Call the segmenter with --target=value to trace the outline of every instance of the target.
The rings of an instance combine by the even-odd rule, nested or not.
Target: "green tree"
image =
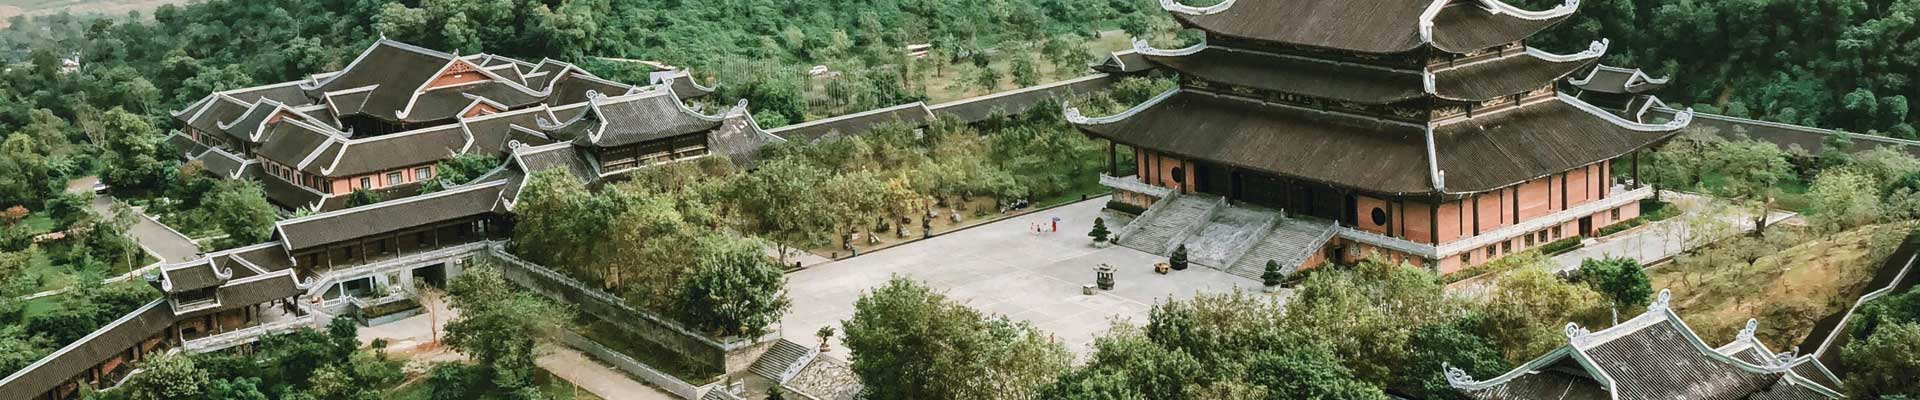
[[[258,182],[247,180],[221,180],[214,185],[213,192],[208,194],[204,206],[222,232],[229,236],[222,248],[229,248],[263,242],[269,238],[273,231],[276,217],[273,206],[266,201],[266,196]]]
[[[1044,392],[1044,398],[1067,399],[1130,399],[1134,398],[1173,399],[1190,398],[1183,395],[1183,388],[1210,377],[1203,372],[1200,360],[1178,348],[1164,347],[1148,337],[1146,331],[1138,326],[1119,324],[1094,341],[1093,352],[1086,365],[1064,374]]]
[[[1029,324],[1014,322],[1004,317],[988,317],[971,308],[953,302],[923,285],[897,276],[856,301],[853,317],[842,322],[846,346],[852,351],[852,368],[866,387],[867,395],[876,398],[1031,398],[1070,364],[1070,353]]]
[[[744,218],[740,221],[745,231],[761,235],[773,241],[781,255],[780,262],[785,264],[787,251],[792,247],[814,247],[827,245],[834,231],[834,211],[815,190],[826,180],[827,172],[815,166],[797,159],[782,158],[763,163],[755,172],[736,180],[731,192]]]
[[[1565,343],[1564,326],[1570,322],[1591,326],[1597,325],[1606,314],[1603,297],[1585,285],[1573,284],[1560,280],[1545,268],[1523,267],[1503,274],[1495,278],[1488,296],[1477,304],[1486,321],[1480,334],[1492,340],[1501,350],[1507,360],[1517,362],[1543,354]]]
[[[1388,399],[1379,387],[1355,378],[1352,372],[1344,366],[1331,350],[1323,347],[1305,346],[1291,351],[1269,352],[1257,355],[1248,366],[1248,381],[1266,388],[1269,400],[1305,399]]]
[[[1912,384],[1912,371],[1920,370],[1920,324],[1910,323],[1898,323],[1879,326],[1866,340],[1857,340],[1849,343],[1841,349],[1841,361],[1851,372],[1844,383],[1846,390],[1851,396],[1859,398],[1877,398],[1883,396],[1920,396],[1920,389]]]
[[[452,282],[449,289],[450,303],[460,314],[446,325],[446,342],[477,362],[487,386],[467,388],[469,393],[504,393],[516,396],[520,393],[536,392],[533,379],[536,344],[552,332],[561,329],[571,320],[572,309],[550,302],[536,294],[517,289],[506,281],[497,267],[483,264],[469,268]]]
[[[726,242],[709,246],[710,252],[701,256],[694,271],[679,285],[678,308],[682,319],[700,330],[725,336],[757,337],[766,333],[766,328],[779,320],[791,304],[785,295],[784,269],[765,256],[758,241],[736,239],[718,239]]]
[[[140,364],[141,373],[134,375],[119,389],[125,391],[127,398],[133,400],[190,400],[202,398],[210,381],[205,371],[196,366],[192,358],[181,354],[161,354],[147,359]]]
[[[1498,376],[1509,371],[1510,367],[1493,341],[1475,332],[1483,329],[1477,326],[1481,320],[1475,316],[1469,316],[1453,322],[1428,324],[1416,329],[1408,341],[1408,346],[1411,351],[1408,361],[1388,385],[1416,397],[1436,400],[1445,399],[1466,399],[1459,392],[1452,388],[1445,378],[1445,367],[1460,368],[1471,376],[1482,377]]]
[[[384,195],[378,192],[363,188],[352,190],[347,201],[347,207],[352,208],[375,204],[384,201]]]
[[[1647,305],[1652,300],[1653,292],[1650,280],[1641,264],[1637,260],[1626,258],[1609,258],[1583,260],[1580,270],[1580,279],[1595,291],[1603,295],[1618,309],[1625,310]]]
[[[1744,138],[1737,140],[1721,142],[1713,151],[1706,154],[1708,167],[1722,179],[1715,193],[1744,205],[1754,213],[1754,234],[1763,234],[1772,203],[1771,197],[1779,183],[1791,177],[1791,167],[1784,152],[1773,143]]]
[[[1876,221],[1883,215],[1881,191],[1873,176],[1849,168],[1823,170],[1816,178],[1808,191],[1812,211],[1810,218],[1815,226],[1827,232],[1837,232]]]

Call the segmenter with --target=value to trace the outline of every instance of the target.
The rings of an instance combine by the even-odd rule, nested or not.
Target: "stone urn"
[[[1111,290],[1115,287],[1114,275],[1115,269],[1111,266],[1107,264],[1102,264],[1096,268],[1096,283],[1101,290]]]

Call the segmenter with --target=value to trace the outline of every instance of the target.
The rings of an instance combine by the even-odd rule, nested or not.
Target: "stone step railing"
[[[1101,185],[1120,191],[1124,191],[1142,194],[1159,198],[1165,198],[1174,191],[1169,188],[1148,184],[1137,179],[1137,176],[1117,177],[1105,174],[1100,174],[1099,181]]]
[[[1255,228],[1253,235],[1227,252],[1230,256],[1226,259],[1221,261],[1217,268],[1223,270],[1230,270],[1256,248],[1260,246],[1271,235],[1273,230],[1281,220],[1286,218],[1284,212],[1276,210],[1267,215],[1263,223]]]
[[[1161,249],[1169,254],[1178,246],[1182,245],[1195,234],[1204,229],[1219,212],[1227,206],[1225,197],[1216,197],[1198,217],[1190,221],[1186,221],[1185,226],[1178,227],[1180,230],[1170,237]]]
[[[1181,196],[1178,192],[1170,192],[1162,198],[1117,232],[1112,239],[1115,244],[1119,244],[1126,240],[1130,240],[1133,234],[1162,214],[1166,212],[1165,209],[1173,207],[1172,203]]]

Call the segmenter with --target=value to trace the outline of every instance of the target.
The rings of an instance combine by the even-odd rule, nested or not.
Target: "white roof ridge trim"
[[[1178,0],[1160,0],[1160,4],[1163,10],[1175,13],[1190,15],[1209,15],[1223,12],[1230,8],[1235,2],[1235,0],[1226,0],[1212,6],[1200,7],[1190,6],[1179,3]]]
[[[1178,93],[1183,91],[1178,87],[1168,90],[1148,100],[1117,114],[1103,117],[1085,117],[1078,108],[1072,106],[1067,102],[1062,103],[1064,115],[1068,122],[1078,125],[1096,125],[1117,122],[1133,116],[1160,103]]]
[[[1563,102],[1601,118],[1619,127],[1635,131],[1650,132],[1657,132],[1676,131],[1689,126],[1694,116],[1694,111],[1690,108],[1676,113],[1671,121],[1664,124],[1649,124],[1632,121],[1624,118],[1585,102],[1575,97],[1556,91],[1556,96]]]
[[[1480,4],[1494,14],[1503,14],[1526,20],[1539,21],[1562,17],[1573,14],[1580,7],[1581,0],[1564,0],[1562,4],[1548,10],[1536,11],[1528,10],[1517,7],[1499,0],[1479,0]]]

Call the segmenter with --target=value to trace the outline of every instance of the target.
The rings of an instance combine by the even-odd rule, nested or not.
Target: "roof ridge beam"
[[[1177,0],[1160,0],[1160,4],[1163,9],[1170,12],[1188,15],[1209,15],[1223,12],[1230,8],[1237,0],[1226,0],[1212,6],[1200,7],[1190,6],[1182,4]]]
[[[1581,2],[1577,0],[1564,0],[1562,4],[1551,9],[1539,11],[1526,10],[1499,0],[1479,0],[1479,3],[1493,13],[1509,15],[1521,19],[1539,21],[1567,16],[1577,11]]]

